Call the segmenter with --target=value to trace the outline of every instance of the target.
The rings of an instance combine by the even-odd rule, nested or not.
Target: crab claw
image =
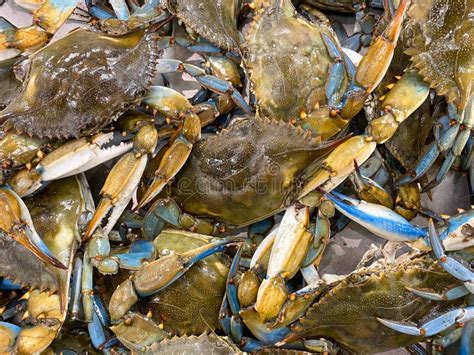
[[[29,195],[37,191],[46,182],[79,174],[127,152],[133,148],[133,144],[130,142],[113,145],[110,143],[119,136],[119,132],[100,133],[90,138],[82,138],[69,141],[45,156],[37,166],[31,170],[25,169],[20,171],[7,182],[21,197]]]
[[[2,217],[0,220],[0,230],[18,242],[30,251],[40,259],[46,263],[62,269],[67,269],[52,253],[44,243],[36,231],[27,208],[25,204],[17,194],[11,190],[6,188],[0,188],[0,209],[2,212]]]
[[[185,273],[197,262],[215,253],[222,251],[226,246],[240,242],[239,238],[232,237],[226,238],[180,254],[175,253],[156,260],[144,266],[129,279],[123,282],[117,289],[112,296],[109,305],[109,310],[112,320],[116,321],[123,317],[132,306],[142,297],[148,296],[157,292],[165,288],[181,277]]]
[[[382,238],[393,241],[413,242],[426,237],[426,231],[411,225],[408,221],[387,207],[347,197],[334,191],[330,194],[326,192],[325,197],[335,204],[336,209],[347,217],[361,225],[373,233]]]
[[[467,267],[457,260],[445,254],[445,251],[442,243],[438,236],[432,219],[430,219],[429,224],[429,235],[432,249],[436,257],[443,268],[454,277],[464,282],[465,287],[472,293],[474,293],[474,273]]]
[[[372,154],[376,147],[376,143],[369,140],[367,136],[359,135],[360,136],[351,137],[335,148],[324,160],[320,169],[316,171],[303,189],[299,196],[300,198],[319,187],[321,187],[328,191],[332,190],[348,177],[354,171],[354,160],[360,167]]]
[[[375,88],[383,78],[391,62],[396,44],[401,31],[405,12],[407,9],[409,2],[408,0],[402,0],[394,17],[384,31],[373,43],[370,47],[367,53],[362,59],[358,66],[355,79],[357,84],[365,88],[369,94]]]
[[[84,240],[88,240],[104,218],[108,216],[107,222],[103,229],[105,234],[108,235],[131,199],[137,187],[148,162],[148,154],[154,151],[157,143],[158,134],[153,125],[144,125],[134,137],[134,152],[130,152],[124,155],[113,167],[108,176],[100,193],[102,198],[89,224],[84,236]]]
[[[272,247],[268,267],[266,278],[262,281],[257,294],[255,309],[260,317],[262,322],[276,317],[279,313],[283,305],[288,298],[288,291],[286,287],[285,280],[293,277],[299,269],[306,255],[312,240],[313,236],[307,229],[309,222],[309,207],[300,208],[296,206],[291,206],[286,211],[279,228]]]
[[[126,153],[117,163],[110,172],[105,182],[100,194],[102,197],[98,206],[92,218],[84,235],[84,240],[89,239],[95,230],[100,224],[104,218],[109,217],[107,222],[103,229],[106,236],[111,230],[131,199],[134,192],[145,169],[147,162],[147,156],[144,155],[137,159],[134,153]]]
[[[415,336],[422,336],[429,337],[438,334],[452,326],[458,324],[463,324],[473,319],[474,319],[474,306],[467,306],[469,307],[454,309],[426,323],[419,328],[412,323],[394,321],[378,318],[376,319],[386,326],[396,331]]]

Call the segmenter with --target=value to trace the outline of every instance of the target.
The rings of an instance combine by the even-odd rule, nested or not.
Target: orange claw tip
[[[134,209],[135,211],[142,208],[157,196],[162,190],[166,183],[163,179],[155,178],[152,183],[147,190],[141,200]]]
[[[400,33],[405,13],[409,4],[409,0],[402,0],[396,12],[394,17],[391,22],[384,31],[383,36],[387,39],[392,42],[396,42]]]
[[[83,237],[83,242],[87,241],[92,235],[103,219],[107,214],[112,207],[112,200],[104,196],[100,201],[99,205],[90,221],[86,230]]]
[[[42,240],[37,237],[30,237],[27,235],[32,233],[25,232],[23,230],[15,232],[12,236],[13,238],[37,257],[41,260],[47,264],[49,264],[61,269],[67,269],[67,267],[56,258],[49,250]]]

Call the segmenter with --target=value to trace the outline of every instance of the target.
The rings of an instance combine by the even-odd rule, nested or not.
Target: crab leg
[[[463,284],[462,286],[458,286],[450,289],[442,293],[442,294],[425,290],[421,290],[412,288],[406,288],[411,292],[420,297],[431,300],[436,301],[450,301],[461,298],[465,296],[470,294],[470,292]]]
[[[0,188],[0,208],[3,212],[0,221],[0,232],[4,233],[18,242],[30,251],[41,260],[48,264],[50,264],[62,269],[67,269],[52,253],[37,233],[35,229],[28,210],[25,204],[17,194],[8,188]]]
[[[252,111],[240,93],[234,88],[230,82],[223,80],[211,75],[208,75],[203,69],[187,63],[184,63],[178,60],[172,59],[159,59],[157,68],[157,72],[164,74],[174,72],[185,72],[193,77],[205,88],[221,94],[229,94],[232,99],[241,109],[250,114]]]
[[[430,218],[429,225],[429,235],[432,249],[436,257],[445,270],[449,273],[454,277],[464,282],[465,287],[472,293],[474,293],[474,273],[467,267],[460,262],[455,259],[451,257],[446,255],[443,245],[437,234],[433,221]]]
[[[148,125],[141,127],[134,139],[134,148],[135,152],[128,153],[121,158],[112,169],[107,178],[101,191],[101,200],[92,218],[84,235],[84,240],[88,240],[104,218],[109,215],[106,225],[104,227],[104,233],[108,235],[131,199],[133,194],[136,189],[144,171],[148,160],[148,154],[153,152],[157,143],[157,132],[153,125]]]
[[[119,320],[137,302],[139,298],[153,294],[165,288],[174,282],[186,272],[197,262],[208,256],[223,250],[229,245],[239,243],[240,239],[233,237],[229,237],[187,252],[179,254],[172,254],[154,261],[144,266],[129,279],[123,282],[112,295],[109,306],[109,312],[113,321]]]
[[[462,325],[474,319],[474,306],[467,306],[469,307],[455,309],[444,314],[426,323],[419,328],[414,325],[412,325],[402,322],[386,320],[387,319],[376,318],[384,325],[396,331],[415,336],[422,336],[429,337],[440,333],[457,324]]]
[[[130,16],[130,13],[127,4],[124,0],[108,0],[111,5],[113,9],[117,19],[122,20],[128,20]]]
[[[405,219],[385,206],[378,205],[347,197],[334,191],[330,194],[325,194],[325,197],[335,204],[335,208],[352,220],[360,224],[376,235],[382,238],[393,241],[413,242],[419,239],[427,236],[425,231],[419,228],[413,226]]]
[[[403,176],[397,181],[396,185],[402,185],[414,181],[426,173],[436,160],[441,152],[450,151],[447,157],[444,161],[434,181],[433,181],[423,188],[428,190],[441,182],[451,167],[456,157],[459,157],[470,136],[472,128],[474,124],[474,99],[470,98],[466,108],[458,115],[456,108],[452,103],[448,105],[448,115],[453,123],[451,127],[445,132],[437,142],[433,142],[431,146],[419,160],[413,172]]]

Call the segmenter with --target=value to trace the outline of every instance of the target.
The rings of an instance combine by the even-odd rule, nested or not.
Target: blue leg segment
[[[194,77],[203,87],[217,93],[224,94],[229,94],[236,105],[240,107],[245,113],[251,113],[252,111],[240,93],[228,82],[211,75],[206,74],[205,70],[190,64],[184,63],[178,60],[172,59],[159,59],[157,67],[157,72],[163,74],[179,71],[183,72],[183,71]]]
[[[429,234],[431,246],[434,253],[440,264],[444,269],[454,277],[465,283],[466,287],[470,290],[474,289],[474,273],[468,267],[464,265],[459,261],[451,257],[446,255],[444,249],[443,245],[440,239],[437,234],[434,224],[432,220],[430,220],[429,225]]]
[[[400,186],[412,182],[425,174],[435,161],[441,152],[449,151],[447,156],[437,174],[436,178],[427,185],[423,187],[423,191],[429,190],[441,182],[448,172],[456,158],[461,155],[462,151],[470,137],[474,119],[472,111],[473,109],[473,99],[470,98],[466,108],[460,115],[457,112],[456,108],[452,103],[448,104],[448,116],[453,125],[443,133],[438,142],[433,142],[429,149],[419,160],[413,172],[404,175],[396,182],[395,186]]]
[[[413,288],[406,288],[411,292],[420,297],[431,300],[436,301],[450,301],[458,299],[466,296],[470,294],[470,292],[465,286],[461,285],[447,290],[441,294],[439,293],[426,290],[417,289]]]
[[[328,101],[328,106],[335,106],[339,102],[341,98],[337,96],[338,91],[342,84],[344,77],[344,72],[345,68],[343,59],[342,58],[342,54],[337,45],[333,42],[331,38],[325,34],[322,35],[330,56],[334,59],[334,63],[330,69],[329,78],[328,82],[326,86],[326,97]]]
[[[377,318],[384,325],[396,331],[415,336],[423,336],[428,337],[436,335],[455,325],[462,325],[471,320],[474,319],[474,306],[467,306],[469,307],[454,309],[426,323],[419,328],[412,323],[400,322]]]

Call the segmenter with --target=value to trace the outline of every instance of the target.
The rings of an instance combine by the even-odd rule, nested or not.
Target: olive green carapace
[[[404,32],[404,37],[409,44],[406,53],[410,55],[415,67],[419,69],[420,73],[431,86],[436,90],[438,95],[446,95],[448,101],[455,102],[459,108],[464,108],[471,93],[474,76],[474,28],[472,20],[474,13],[474,0],[433,0],[423,1],[419,0],[412,3],[407,13],[408,17]]]
[[[254,117],[236,122],[229,129],[196,144],[188,161],[172,186],[172,196],[184,211],[198,217],[209,217],[233,226],[243,226],[272,215],[284,209],[286,205],[292,202],[304,182],[304,174],[308,171],[308,167],[320,157],[333,149],[336,143],[332,142],[321,143],[319,139],[311,137],[309,133],[288,123],[267,120]]]
[[[241,353],[238,347],[230,341],[229,337],[219,336],[214,333],[210,333],[208,334],[202,334],[198,336],[195,335],[179,337],[174,337],[170,339],[166,339],[159,343],[156,343],[145,349],[146,353],[178,354],[195,354],[199,353],[204,354],[220,355],[237,354]]]
[[[405,287],[428,289],[432,289],[440,293],[449,286],[454,286],[459,283],[440,267],[435,265],[433,260],[427,256],[404,262],[398,265],[392,264],[386,268],[366,269],[360,269],[349,276],[324,296],[317,302],[313,304],[292,330],[299,336],[297,337],[311,338],[326,337],[334,340],[346,348],[357,353],[368,353],[379,352],[406,346],[418,342],[421,338],[398,333],[382,325],[376,318],[378,317],[398,321],[409,321],[418,322],[424,317],[437,310],[441,311],[447,306],[447,302],[433,302],[416,296]]]
[[[157,323],[163,323],[164,330],[178,336],[195,334],[196,335],[215,330],[220,327],[218,321],[220,307],[224,296],[228,270],[227,266],[220,254],[214,254],[198,262],[179,279],[166,288],[141,302],[139,308],[144,315],[151,310],[153,320]],[[198,238],[201,236],[190,232],[166,230],[154,239],[155,247],[160,256],[167,255],[171,252],[180,253],[200,247],[208,243]]]
[[[329,27],[322,21],[316,24],[308,21],[297,14],[291,2],[285,0],[275,2],[264,9],[263,13],[256,16],[248,32],[244,51],[246,68],[248,69],[258,103],[258,115],[270,118],[287,121],[300,117],[301,112],[310,113],[316,105],[325,105],[327,101],[325,92],[329,71],[335,60],[330,57],[322,36],[324,34],[337,43]],[[341,98],[348,80],[345,76],[339,89],[339,95]]]
[[[4,129],[12,129],[32,135],[51,138],[72,137],[94,133],[111,122],[129,106],[137,101],[150,83],[155,60],[155,43],[151,34],[140,31],[117,37],[107,36],[85,30],[78,30],[38,51],[31,58],[30,68],[21,92],[0,114],[0,122]]]
[[[0,81],[2,84],[2,89],[0,93],[0,110],[10,102],[19,92],[21,88],[21,81],[16,78],[14,71],[14,65],[17,58],[13,58],[6,60],[0,61]]]
[[[168,0],[168,9],[172,12],[190,28],[201,36],[223,49],[228,50],[237,49],[240,42],[239,35],[237,28],[237,17],[239,9],[239,0]]]

